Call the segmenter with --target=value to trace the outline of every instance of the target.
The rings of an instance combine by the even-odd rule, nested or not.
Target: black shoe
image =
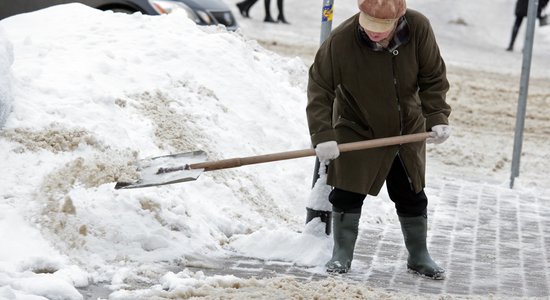
[[[247,7],[242,3],[237,3],[236,5],[238,8],[241,15],[245,18],[249,18],[249,15]]]
[[[277,19],[278,21],[279,22],[285,24],[291,24],[285,19],[284,15],[279,15]]]
[[[272,23],[276,23],[276,22],[271,16],[267,16],[264,18],[264,22]]]
[[[506,51],[511,52],[513,51],[513,48],[512,47],[508,47],[507,49],[506,47]]]

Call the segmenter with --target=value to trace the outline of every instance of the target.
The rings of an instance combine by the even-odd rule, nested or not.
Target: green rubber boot
[[[407,267],[410,272],[432,279],[441,280],[445,278],[445,270],[437,265],[430,256],[426,246],[427,230],[427,216],[419,216],[417,217],[399,217],[406,247],[409,253],[407,263]]]
[[[361,213],[342,213],[333,211],[332,214],[334,244],[332,257],[330,261],[326,263],[327,272],[332,273],[347,273],[351,266],[355,244],[357,239],[359,222]]]

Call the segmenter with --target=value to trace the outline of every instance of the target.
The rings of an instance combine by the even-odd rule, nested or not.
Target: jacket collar
[[[399,20],[392,39],[389,43],[387,49],[378,43],[371,40],[370,39],[362,27],[359,24],[357,27],[358,34],[361,41],[370,48],[375,51],[387,51],[392,52],[402,45],[407,43],[410,39],[410,28],[404,15]]]

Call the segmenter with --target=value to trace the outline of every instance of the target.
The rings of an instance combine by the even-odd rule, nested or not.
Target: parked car
[[[0,0],[0,20],[17,14],[29,12],[56,5],[76,2],[84,4],[97,9],[128,13],[140,12],[147,15],[159,15],[173,12],[177,10],[182,10],[186,12],[190,19],[194,20],[199,25],[214,25],[221,24],[226,26],[228,30],[236,30],[238,26],[235,17],[227,5],[221,0],[8,0]]]

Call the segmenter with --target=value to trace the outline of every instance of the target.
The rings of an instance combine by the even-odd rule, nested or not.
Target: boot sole
[[[349,269],[326,269],[326,272],[330,274],[343,274],[348,273]]]
[[[421,273],[420,272],[409,267],[407,267],[407,271],[410,273],[417,275],[424,278],[435,280],[443,280],[446,278],[446,274],[445,272],[441,273],[436,273],[432,275],[428,275]]]

